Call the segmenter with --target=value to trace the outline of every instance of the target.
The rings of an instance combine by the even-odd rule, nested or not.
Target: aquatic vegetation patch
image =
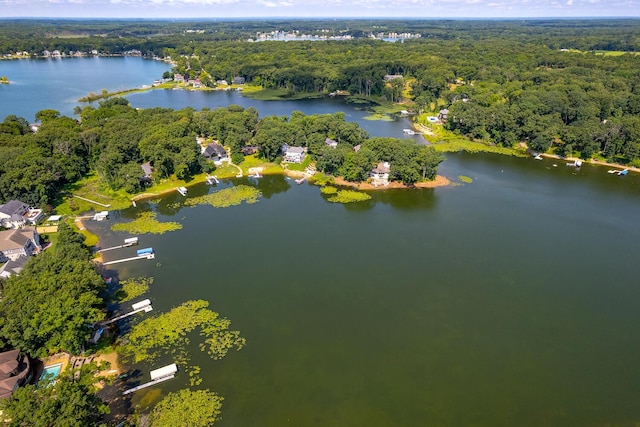
[[[150,286],[153,282],[153,277],[140,277],[138,278],[133,278],[120,281],[121,288],[116,292],[116,297],[118,301],[122,302],[126,302],[134,299],[144,294],[149,290]]]
[[[330,184],[334,184],[335,180],[333,176],[324,174],[325,173],[317,173],[314,175],[309,179],[310,183],[314,184],[314,185],[322,187]]]
[[[166,232],[182,229],[182,224],[175,222],[161,222],[156,219],[156,213],[152,212],[143,212],[134,220],[130,222],[114,224],[111,228],[114,231],[125,231],[134,234],[162,234]]]
[[[366,201],[371,199],[370,195],[366,193],[352,190],[339,190],[336,194],[326,200],[333,203],[350,203]]]
[[[386,121],[392,122],[395,119],[391,116],[387,114],[377,113],[375,113],[364,117],[365,120],[371,120]]]
[[[214,207],[219,208],[234,206],[239,205],[243,202],[250,204],[258,202],[261,192],[257,189],[251,186],[245,185],[240,185],[229,188],[223,189],[219,191],[202,196],[190,198],[185,201],[185,205],[190,206],[194,206],[204,204],[209,204]]]
[[[338,190],[336,187],[329,186],[325,186],[321,188],[321,194],[328,195],[333,195],[337,194]]]
[[[461,182],[469,184],[473,182],[473,179],[469,177],[462,175],[461,175],[457,177]]]
[[[119,351],[125,358],[134,363],[145,362],[151,364],[162,356],[170,355],[177,365],[184,366],[189,366],[190,357],[188,349],[195,332],[200,336],[198,346],[201,351],[206,353],[214,360],[222,359],[231,349],[240,350],[246,343],[245,338],[241,337],[239,331],[229,330],[231,322],[208,308],[209,302],[202,300],[192,300],[184,303],[167,312],[154,316],[146,318],[132,328],[130,332],[123,337],[122,344],[118,347]],[[191,384],[198,384],[199,366],[190,366],[194,369],[190,375]]]

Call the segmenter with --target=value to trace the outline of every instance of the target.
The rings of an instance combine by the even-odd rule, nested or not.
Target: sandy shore
[[[340,177],[336,177],[334,180],[336,185],[353,187],[362,190],[375,190],[398,189],[425,188],[435,188],[450,185],[450,180],[443,176],[437,175],[435,179],[432,181],[419,182],[414,185],[406,185],[400,182],[395,182],[397,181],[390,182],[388,186],[375,186],[369,183],[359,183],[347,181]]]

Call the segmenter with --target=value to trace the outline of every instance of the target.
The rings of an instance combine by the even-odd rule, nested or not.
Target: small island
[[[7,76],[5,75],[6,76],[1,76],[0,79],[0,84],[10,84],[10,81],[9,81]]]

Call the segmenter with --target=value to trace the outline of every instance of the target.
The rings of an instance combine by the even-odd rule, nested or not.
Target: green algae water
[[[371,193],[372,200],[346,205],[328,203],[317,188],[278,176],[223,182],[218,189],[236,184],[255,185],[264,193],[258,203],[216,209],[210,206],[185,207],[177,194],[121,212],[110,222],[127,220],[141,210],[155,210],[160,220],[182,222],[184,229],[159,236],[140,235],[141,245],[154,247],[157,259],[119,265],[120,278],[150,274],[155,280],[148,295],[157,311],[165,311],[189,299],[205,299],[247,338],[247,347],[215,362],[192,346],[192,363],[201,366],[202,385],[225,396],[221,426],[573,426],[632,425],[640,421],[640,380],[636,362],[640,359],[639,260],[640,176],[610,176],[605,169],[586,165],[577,171],[560,163],[477,154],[452,154],[440,171],[455,182],[460,175],[472,178],[474,183],[427,190],[390,190]],[[163,394],[189,385],[185,373],[159,387]],[[108,231],[109,224],[91,223],[105,234],[104,245],[129,235]],[[190,188],[189,198],[216,190],[203,185]]]

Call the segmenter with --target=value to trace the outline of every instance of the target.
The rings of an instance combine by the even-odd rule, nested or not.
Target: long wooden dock
[[[143,384],[133,388],[126,390],[121,394],[126,395],[134,392],[154,385],[174,378],[176,376],[174,375],[168,375],[170,376],[163,377]]]
[[[95,252],[97,253],[105,252],[107,251],[124,248],[133,246],[136,243],[129,243],[125,244],[112,247],[101,249],[97,251]]]
[[[152,311],[152,306],[148,305],[141,308],[136,309],[130,312],[116,317],[108,320],[101,323],[103,325],[107,325],[115,322],[122,319],[126,318],[135,314],[143,311],[146,312]]]
[[[154,259],[155,255],[152,253],[142,256],[138,256],[117,260],[111,261],[103,263],[103,265],[110,265],[125,262],[141,259]]]

